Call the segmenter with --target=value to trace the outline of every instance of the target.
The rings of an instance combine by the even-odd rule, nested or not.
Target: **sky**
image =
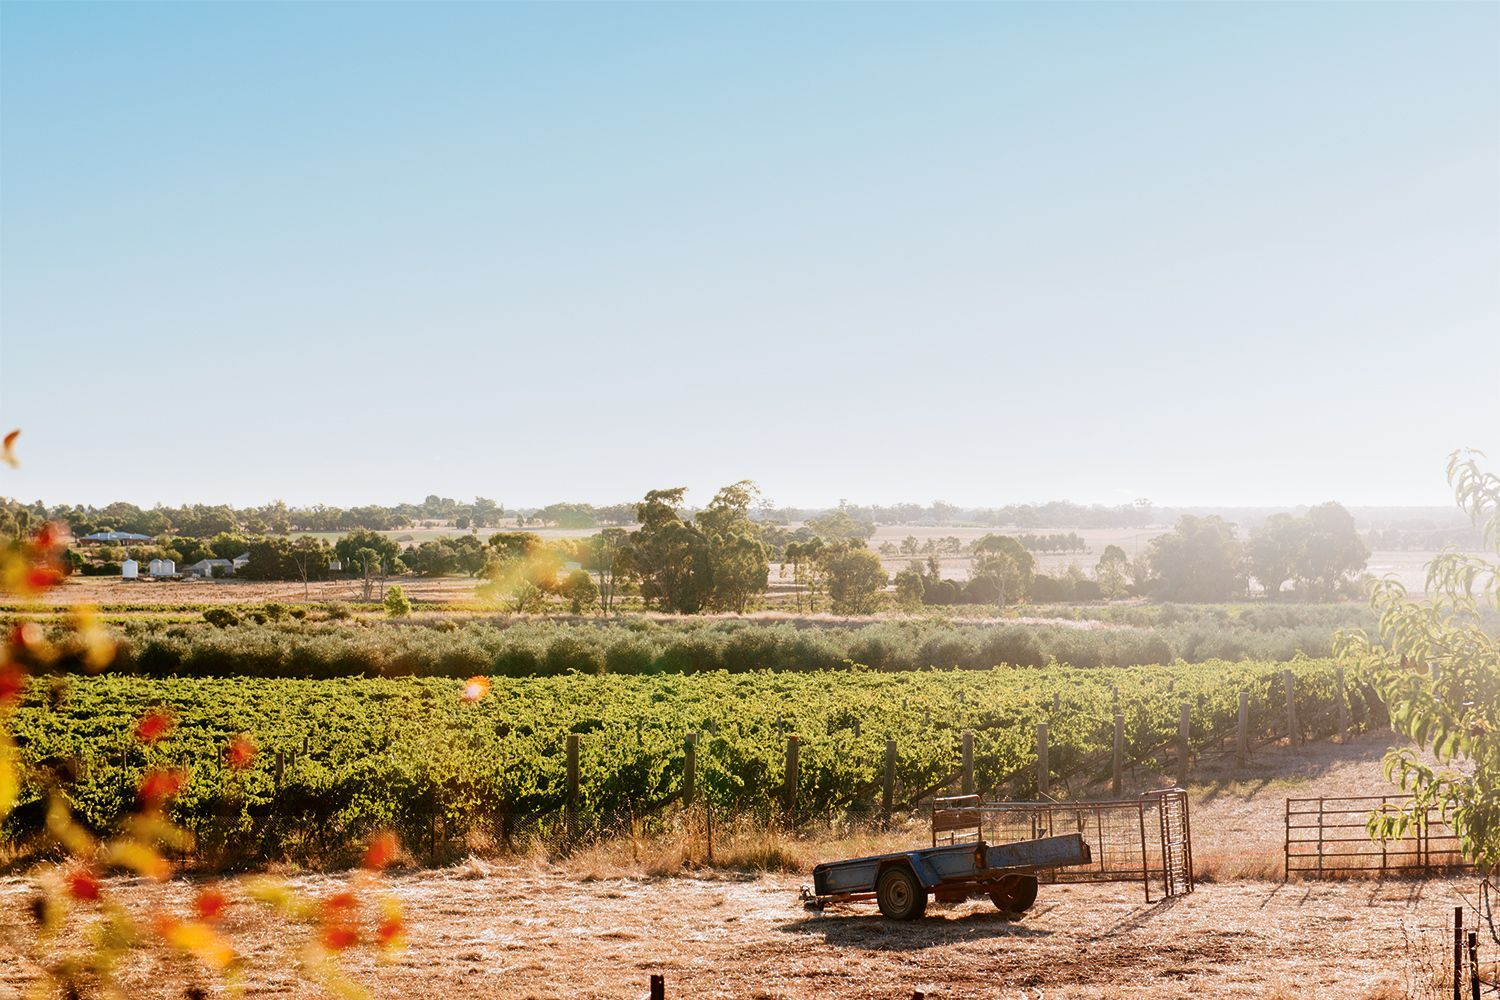
[[[1486,448],[1500,467],[1500,5],[1480,3],[1085,4],[52,4],[0,3],[0,426],[22,428],[20,471],[0,470],[0,494],[58,502],[355,504],[483,494],[509,506],[631,500],[651,488],[684,485],[699,504],[721,485],[750,477],[779,505],[913,501],[989,505],[1054,499],[1162,504],[1444,504],[1444,459],[1454,447]]]

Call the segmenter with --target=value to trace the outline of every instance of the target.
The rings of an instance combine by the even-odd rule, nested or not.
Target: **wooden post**
[[[893,808],[896,758],[897,754],[896,741],[892,738],[888,738],[886,742],[883,786],[882,797],[882,812],[884,819],[888,822],[892,815]]]
[[[305,758],[308,755],[310,746],[310,737],[308,734],[304,734],[304,738],[302,748],[302,754]]]
[[[787,736],[785,755],[785,776],[784,799],[786,817],[790,823],[795,813],[799,772],[799,737],[795,735]]]
[[[1453,1000],[1463,1000],[1463,978],[1462,974],[1464,953],[1464,907],[1460,905],[1454,907],[1453,944]]]
[[[665,1000],[664,976],[661,974],[650,974],[650,1000]]]
[[[568,831],[570,835],[575,831],[579,780],[579,734],[570,732],[566,738],[566,789],[565,814]]]
[[[1470,984],[1471,990],[1471,1000],[1481,1000],[1481,983],[1478,958],[1478,937],[1477,932],[1469,931],[1467,937]]]
[[[285,762],[285,752],[279,749],[276,754],[275,763],[275,784],[278,789],[282,785]]]
[[[1183,787],[1187,787],[1190,771],[1191,703],[1183,702],[1180,707],[1179,732],[1179,751],[1178,784]]]
[[[1122,713],[1116,712],[1114,716],[1114,732],[1112,762],[1112,793],[1118,797],[1122,792],[1123,749],[1124,743],[1124,717]]]
[[[1049,728],[1047,723],[1041,723],[1036,726],[1037,760],[1037,779],[1038,791],[1041,796],[1048,796],[1050,789],[1050,781],[1048,751],[1048,744]]]
[[[969,795],[974,794],[973,741],[973,731],[965,730],[962,734],[962,794]]]
[[[1294,688],[1293,674],[1291,670],[1284,670],[1283,675],[1286,706],[1286,719],[1287,733],[1289,744],[1296,743],[1298,732]]]
[[[1060,693],[1054,692],[1052,696],[1052,710],[1055,716],[1060,712]]]
[[[1236,748],[1237,757],[1242,765],[1248,762],[1250,750],[1249,732],[1248,728],[1249,708],[1248,704],[1249,696],[1247,691],[1241,690],[1239,694]]]
[[[1339,666],[1336,670],[1337,726],[1337,733],[1340,743],[1344,743],[1347,738],[1347,701],[1345,689],[1345,672],[1343,667]]]
[[[697,733],[693,732],[686,735],[684,746],[684,764],[682,794],[682,800],[685,805],[692,802],[695,790]]]

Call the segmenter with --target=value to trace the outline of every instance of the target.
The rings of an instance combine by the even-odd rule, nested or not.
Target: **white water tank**
[[[135,560],[127,558],[121,564],[122,579],[132,580],[138,578],[138,564]]]
[[[159,558],[151,560],[148,567],[148,572],[151,577],[169,577],[175,575],[175,561],[171,559]]]

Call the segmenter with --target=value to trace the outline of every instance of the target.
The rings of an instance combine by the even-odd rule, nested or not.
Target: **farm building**
[[[127,558],[121,564],[121,574],[123,579],[130,580],[137,579],[139,569],[138,564],[135,560]]]
[[[156,578],[171,577],[176,575],[176,567],[175,560],[168,558],[151,559],[148,565],[148,572],[151,577]]]
[[[184,574],[201,578],[216,578],[229,576],[233,574],[235,567],[234,561],[228,559],[211,558],[202,560],[185,567]]]
[[[79,541],[92,544],[105,544],[125,542],[148,542],[152,540],[152,536],[135,533],[111,530],[98,532],[84,536]]]

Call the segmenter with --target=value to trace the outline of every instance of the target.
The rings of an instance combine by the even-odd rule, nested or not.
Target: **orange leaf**
[[[395,834],[386,830],[375,835],[368,846],[363,859],[363,866],[368,869],[381,870],[388,866],[394,859],[399,847],[399,843]]]
[[[136,740],[147,744],[152,743],[166,736],[174,727],[174,721],[171,715],[163,710],[155,710],[141,717],[136,726],[134,733]]]
[[[0,460],[14,468],[19,466],[19,459],[15,456],[14,445],[20,433],[20,429],[15,429],[5,435],[0,446]]]
[[[223,893],[216,888],[208,887],[201,891],[195,899],[194,906],[195,910],[201,919],[210,922],[216,921],[221,915],[228,902]]]
[[[69,895],[80,901],[97,901],[100,895],[101,883],[95,874],[86,868],[80,868],[71,872],[66,876],[65,881]]]

